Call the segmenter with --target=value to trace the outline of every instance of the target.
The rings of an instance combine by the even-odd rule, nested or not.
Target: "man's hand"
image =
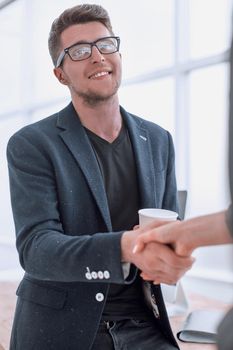
[[[134,258],[132,262],[142,271],[141,276],[144,280],[152,281],[156,284],[162,283],[171,284],[175,283],[183,276],[185,272],[191,268],[193,261],[192,257],[181,257],[177,256],[174,252],[169,246],[158,243],[152,242],[147,244],[141,253],[134,253]]]

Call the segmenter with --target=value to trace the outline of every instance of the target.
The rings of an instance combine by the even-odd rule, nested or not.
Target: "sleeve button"
[[[110,278],[110,274],[109,271],[105,270],[104,273],[104,277],[105,279],[109,279]]]
[[[98,302],[102,302],[104,299],[104,294],[102,293],[97,293],[95,297]]]
[[[92,273],[91,271],[91,275],[93,279],[97,279],[98,275],[97,277],[97,272],[93,271]]]
[[[103,279],[104,277],[104,275],[102,271],[98,271],[98,277],[99,279]]]
[[[89,273],[88,271],[85,275],[86,279],[91,280],[92,278],[90,271]]]

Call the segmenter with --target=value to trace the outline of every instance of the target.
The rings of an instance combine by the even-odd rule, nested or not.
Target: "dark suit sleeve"
[[[233,236],[233,205],[231,204],[226,213],[226,219],[227,225],[232,236]]]
[[[230,56],[230,91],[229,98],[230,96],[229,103],[229,145],[228,154],[229,174],[229,181],[231,196],[231,202],[232,204],[233,198],[233,39],[231,43]],[[227,223],[230,231],[233,237],[233,205],[231,204],[229,208],[227,214]]]
[[[233,309],[231,309],[225,316],[218,328],[217,342],[219,350],[232,350],[233,344],[233,335],[232,331],[233,317]]]
[[[56,170],[52,163],[54,160],[45,153],[50,141],[43,147],[43,142],[37,135],[30,132],[30,128],[25,128],[24,132],[19,132],[10,139],[7,150],[12,207],[16,230],[17,244],[21,265],[28,274],[37,279],[66,282],[77,281],[89,282],[118,283],[124,283],[121,265],[121,256],[120,241],[122,232],[107,233],[102,231],[92,235],[77,231],[72,234],[65,232],[61,215],[60,206],[61,202],[59,195]],[[64,202],[63,207],[68,208],[70,226],[72,226],[72,207],[69,211],[69,203]],[[99,277],[89,279],[88,271],[95,271]],[[107,271],[103,277],[100,273]]]

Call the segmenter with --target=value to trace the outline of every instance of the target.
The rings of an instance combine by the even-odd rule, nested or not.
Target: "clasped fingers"
[[[182,257],[177,255],[169,246],[158,243],[153,242],[146,245],[143,251],[135,254],[135,265],[139,267],[142,272],[141,277],[146,280],[159,281],[159,283],[163,283],[172,284],[177,282],[185,273],[188,270],[192,267],[194,260],[192,257]]]

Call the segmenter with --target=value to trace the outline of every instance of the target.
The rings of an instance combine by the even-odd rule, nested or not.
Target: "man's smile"
[[[105,76],[111,74],[111,71],[107,71],[106,70],[102,71],[96,72],[92,74],[87,78],[91,79],[94,79]]]

